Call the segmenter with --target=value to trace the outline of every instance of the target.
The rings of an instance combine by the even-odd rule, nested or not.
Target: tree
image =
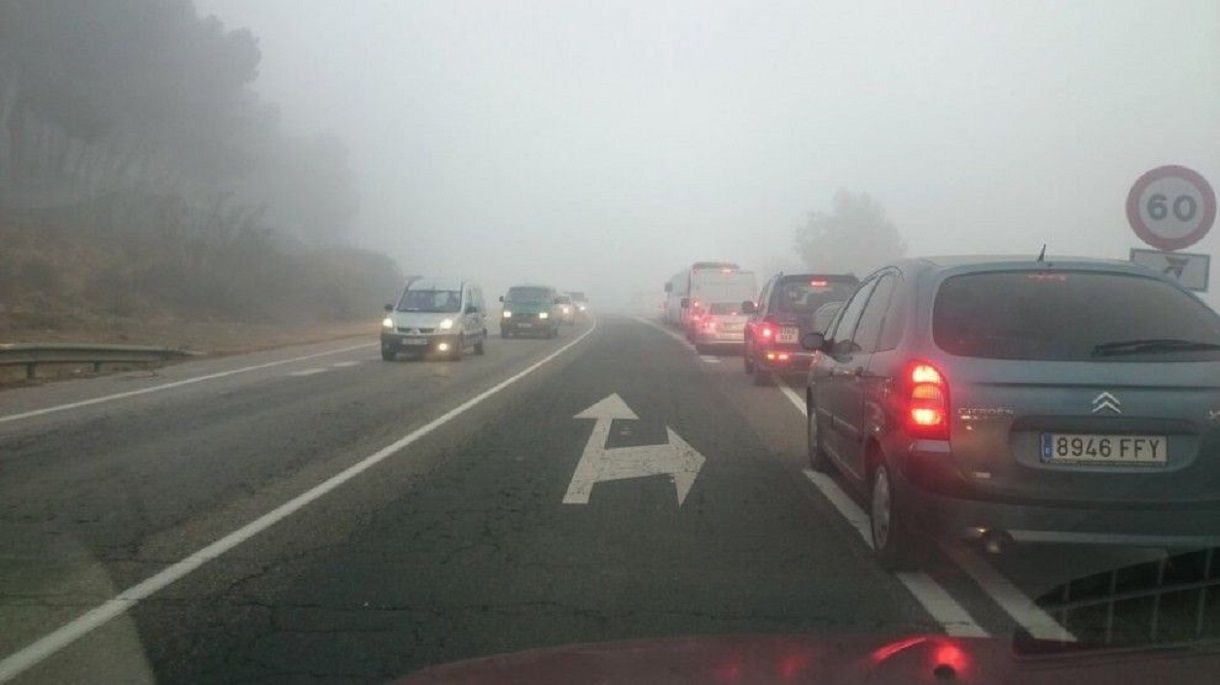
[[[832,212],[811,212],[805,224],[796,230],[795,245],[797,252],[805,263],[814,270],[828,272],[865,274],[881,265],[905,255],[907,245],[879,203],[866,193],[856,193],[841,189],[834,195]]]

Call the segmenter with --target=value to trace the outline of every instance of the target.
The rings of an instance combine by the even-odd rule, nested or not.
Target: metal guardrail
[[[92,364],[95,372],[100,371],[103,364],[126,363],[157,363],[194,355],[195,353],[170,348],[128,345],[39,343],[15,343],[11,344],[0,344],[0,366],[25,366],[27,379],[34,379],[37,366],[41,364]]]

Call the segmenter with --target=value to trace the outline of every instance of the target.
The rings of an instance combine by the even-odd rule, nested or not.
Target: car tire
[[[927,548],[925,543],[913,531],[906,514],[895,501],[892,476],[888,465],[884,461],[875,468],[870,489],[870,532],[875,553],[882,567],[889,571],[911,570],[919,566],[925,557],[920,551]]]
[[[485,354],[485,345],[487,337],[487,333],[484,329],[478,342],[474,346],[474,353],[480,356]]]
[[[512,332],[504,329],[501,329],[500,334],[501,339],[507,339],[512,338]]]
[[[393,347],[383,345],[381,348],[381,358],[385,361],[389,362],[397,360],[397,349]]]
[[[827,472],[833,467],[821,443],[821,432],[820,421],[816,407],[807,401],[807,413],[806,428],[807,448],[809,465],[812,470],[818,472]]]
[[[744,370],[747,375],[755,373],[756,366],[752,356],[751,347],[747,341],[743,349],[743,356]]]

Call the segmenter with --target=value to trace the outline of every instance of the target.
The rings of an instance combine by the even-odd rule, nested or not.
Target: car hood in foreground
[[[1016,657],[1008,640],[919,635],[885,638],[861,636],[747,635],[743,636],[709,636],[579,645],[494,656],[428,668],[399,681],[410,685],[445,683],[943,683],[1174,682],[1214,682],[1220,675],[1220,652],[1176,650],[1058,652],[1054,657]]]

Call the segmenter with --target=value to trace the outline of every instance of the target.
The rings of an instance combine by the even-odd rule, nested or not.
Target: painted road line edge
[[[68,410],[193,384],[262,369],[368,348],[377,347],[380,343],[366,343],[360,345],[352,346],[286,359],[273,361],[171,382],[149,387],[38,409],[4,416],[0,416],[0,423],[8,422]]]
[[[11,680],[155,593],[189,574],[209,561],[217,558],[308,505],[380,462],[408,446],[535,371],[581,342],[597,329],[597,321],[593,319],[593,325],[580,336],[526,368],[473,397],[321,483],[143,581],[125,590],[112,599],[88,611],[0,661],[0,683]]]

